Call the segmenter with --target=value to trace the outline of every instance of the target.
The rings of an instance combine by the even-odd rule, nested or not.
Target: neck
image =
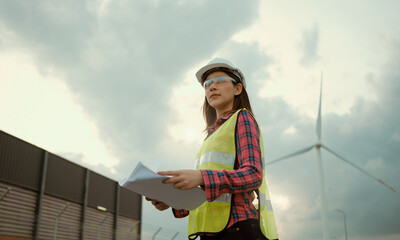
[[[223,115],[233,110],[233,102],[224,106],[220,106],[219,108],[215,108],[216,112],[216,116],[217,116],[216,120],[220,119]]]
[[[232,110],[220,111],[221,112],[217,111],[217,116],[216,120],[220,119],[223,115],[236,111],[234,110],[230,109]]]

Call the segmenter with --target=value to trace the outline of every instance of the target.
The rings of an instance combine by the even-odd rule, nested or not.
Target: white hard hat
[[[212,60],[206,65],[201,68],[197,71],[196,76],[200,84],[202,84],[203,78],[203,74],[212,69],[221,67],[222,68],[227,68],[233,71],[231,72],[236,75],[240,80],[244,87],[246,87],[246,83],[245,78],[241,71],[232,63],[229,61],[225,59],[219,58],[215,58]]]

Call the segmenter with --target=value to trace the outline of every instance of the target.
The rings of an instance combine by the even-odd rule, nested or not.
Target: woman
[[[203,239],[278,239],[276,227],[263,172],[263,147],[262,138],[257,124],[252,114],[252,110],[246,90],[246,83],[242,72],[230,62],[224,59],[216,58],[198,71],[196,77],[205,90],[205,99],[203,107],[203,112],[207,126],[206,130],[207,136],[196,158],[196,170],[180,170],[158,172],[162,175],[173,176],[163,182],[167,184],[172,183],[175,188],[183,190],[195,188],[201,186],[206,192],[207,201],[198,208],[191,211],[173,209],[174,216],[180,218],[189,215],[188,235],[190,240],[199,236]],[[147,198],[158,209],[162,211],[170,208],[166,204]],[[252,204],[257,194],[258,198],[257,204]]]

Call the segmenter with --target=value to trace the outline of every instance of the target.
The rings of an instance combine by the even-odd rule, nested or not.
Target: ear
[[[237,83],[239,84],[234,85],[234,94],[235,96],[240,95],[243,89],[243,85],[241,83]]]

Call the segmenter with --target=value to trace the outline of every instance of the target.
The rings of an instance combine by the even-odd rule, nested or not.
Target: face
[[[223,113],[232,110],[233,106],[234,98],[235,96],[240,94],[242,90],[242,84],[238,84],[234,85],[233,81],[228,81],[226,82],[218,82],[220,83],[213,82],[210,86],[205,88],[205,92],[206,98],[208,102],[212,107],[216,109],[217,113]],[[220,76],[230,76],[223,71],[218,71],[212,73],[208,75],[206,80]]]

